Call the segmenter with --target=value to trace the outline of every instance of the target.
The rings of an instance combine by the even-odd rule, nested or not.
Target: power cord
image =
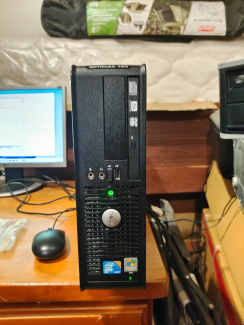
[[[210,220],[206,221],[207,225],[209,223],[215,222],[216,224],[209,227],[202,230],[204,230],[215,227],[217,226],[228,212],[231,207],[236,200],[237,199],[234,195],[234,197],[231,197],[229,201],[228,201],[224,207],[220,217]],[[174,221],[168,220],[165,221],[165,223],[178,222],[188,222],[192,223],[196,225],[200,225],[203,223],[201,222],[197,222],[197,221],[186,218],[179,218]]]
[[[174,279],[172,276],[172,270],[173,270],[181,282],[186,294],[188,295],[190,303],[194,312],[193,316],[189,314],[187,315],[192,317],[190,319],[196,318],[197,322],[194,322],[194,324],[203,324],[214,325],[220,324],[217,313],[214,306],[208,298],[202,289],[196,284],[192,274],[184,260],[184,258],[181,254],[174,242],[173,234],[170,228],[168,230],[167,222],[161,218],[153,211],[149,207],[148,212],[150,218],[150,222],[162,257],[166,265],[169,272],[171,287],[174,290],[175,286]],[[175,309],[176,305],[171,307]],[[176,291],[173,292],[176,296]],[[181,218],[184,219],[191,220],[186,218]]]
[[[71,193],[68,189],[68,188],[75,189],[75,187],[60,181],[58,178],[51,178],[50,176],[46,175],[42,175],[43,178],[47,180],[47,183],[55,183],[60,186],[62,187],[62,188],[70,198],[70,199],[74,199],[74,194]]]

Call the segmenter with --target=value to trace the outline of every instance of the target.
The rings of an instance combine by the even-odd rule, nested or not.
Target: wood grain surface
[[[147,194],[168,193],[185,193],[202,192],[204,182],[205,184],[211,153],[211,145],[208,141],[209,129],[209,115],[211,111],[208,110],[204,111],[182,112],[148,112],[147,117]]]
[[[34,256],[31,249],[32,241],[35,234],[52,226],[54,218],[21,214],[16,212],[16,208],[18,204],[14,198],[0,198],[0,218],[26,218],[28,221],[26,228],[19,233],[15,246],[8,252],[0,253],[0,303],[27,302],[52,302],[57,301],[61,302],[84,301],[119,301],[141,299],[152,299],[166,296],[168,291],[168,277],[160,256],[149,225],[147,222],[147,236],[146,240],[147,244],[146,251],[147,255],[146,272],[146,288],[114,289],[94,289],[81,291],[79,287],[79,280],[78,257],[76,223],[76,215],[75,211],[63,215],[57,223],[56,228],[64,230],[66,235],[66,251],[65,255],[57,260],[49,262],[40,262]],[[42,202],[56,198],[65,194],[61,188],[56,186],[48,186],[32,194],[31,202]],[[50,212],[57,211],[76,206],[74,201],[67,198],[45,206],[29,206],[23,207],[28,211],[35,211]]]
[[[147,161],[146,165],[147,175],[147,194],[193,193],[194,192],[202,192],[206,178],[211,159],[211,151],[212,145],[209,141],[209,115],[214,111],[210,109],[209,110],[187,111],[147,111]],[[68,111],[67,118],[67,133],[68,155],[68,168],[55,168],[43,169],[43,172],[50,176],[54,175],[62,179],[74,179],[74,164],[72,138],[71,115]],[[26,169],[27,173],[30,170]]]
[[[122,304],[100,303],[99,305],[90,303],[71,304],[69,303],[52,305],[54,304],[30,305],[13,305],[10,307],[0,308],[0,323],[5,325],[44,325],[52,323],[54,325],[62,323],[62,324],[77,325],[115,325],[113,324],[120,325],[128,324],[139,325],[150,325],[152,320],[151,302],[137,303],[124,303]]]

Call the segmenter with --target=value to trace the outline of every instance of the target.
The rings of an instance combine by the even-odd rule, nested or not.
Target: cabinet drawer
[[[116,325],[124,324],[143,325],[151,324],[149,320],[151,318],[150,309],[150,303],[140,304],[102,305],[104,306],[64,306],[63,308],[60,306],[41,306],[37,307],[32,305],[18,306],[14,305],[4,309],[0,308],[0,325],[15,325],[19,324],[24,325],[51,325],[59,324],[80,325]]]

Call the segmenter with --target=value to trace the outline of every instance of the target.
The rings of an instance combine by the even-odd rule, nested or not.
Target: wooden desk
[[[7,218],[15,218],[26,217],[28,222],[26,229],[21,232],[15,246],[10,252],[0,253],[0,324],[19,324],[23,325],[36,324],[47,324],[51,320],[56,324],[61,320],[66,321],[70,324],[104,324],[108,325],[131,324],[151,324],[152,314],[152,303],[153,299],[167,296],[168,288],[168,277],[160,256],[149,225],[147,223],[147,264],[146,268],[147,276],[147,283],[146,288],[115,289],[93,289],[81,291],[79,287],[78,252],[77,246],[76,217],[75,211],[63,215],[57,223],[56,228],[64,230],[67,236],[66,253],[62,258],[51,262],[40,262],[33,255],[31,249],[33,236],[38,232],[52,226],[54,217],[45,217],[22,215],[16,212],[17,202],[12,198],[0,198],[0,217]],[[46,201],[64,195],[63,189],[55,187],[46,187],[32,194],[31,202],[39,202]],[[67,199],[45,206],[25,206],[24,209],[31,211],[51,212],[75,206],[75,202]]]

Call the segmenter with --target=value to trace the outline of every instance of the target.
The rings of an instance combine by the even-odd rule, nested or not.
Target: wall
[[[1,0],[0,19],[0,39],[6,38],[33,37],[38,37],[45,34],[41,26],[40,17],[40,12],[41,8],[42,0]]]
[[[208,112],[195,111],[197,112],[149,112],[148,117],[147,180],[147,192],[152,195],[159,194],[169,195],[174,194],[180,195],[184,193],[201,192],[207,173],[210,148],[207,142],[208,124]],[[19,62],[16,57],[15,43],[8,48],[5,55],[0,58],[0,65],[3,82],[4,78],[9,82],[9,76],[13,71],[17,78],[14,83],[21,82],[28,85],[33,76],[33,70],[31,70],[31,77],[26,79],[29,61],[35,66],[34,75],[43,82],[43,67],[49,71],[48,78],[52,73],[56,79],[60,77],[53,72],[53,67],[57,62],[64,66],[62,40],[55,40],[55,45],[59,44],[52,53],[52,60],[40,64],[40,52],[37,46],[33,48],[32,43],[24,42],[26,38],[37,38],[47,35],[42,28],[40,20],[40,11],[43,0],[1,0],[0,19],[0,39],[18,39],[18,46],[25,47],[25,51],[20,51]],[[84,44],[81,59],[85,62],[93,53],[94,60],[100,61],[102,56],[99,51],[102,45],[106,46],[112,44],[120,51],[112,54],[113,61],[120,54],[124,58],[129,56],[133,63],[138,62],[138,53],[142,53],[142,46],[146,43],[137,42],[133,45],[129,42],[123,41],[123,46],[118,42],[104,40],[100,42],[85,41],[79,42],[72,42],[73,52],[80,44]],[[170,64],[160,59],[159,64],[151,65],[157,59],[152,55],[156,50],[168,54],[167,50],[175,44],[169,43],[156,43],[146,42],[147,46],[154,50],[147,50],[144,57],[148,63],[148,89],[155,84],[155,80],[163,73],[164,69],[170,69]],[[187,84],[179,82],[181,86],[170,88],[167,77],[162,84],[156,84],[161,100],[165,99],[167,91],[171,94],[172,98],[183,102],[178,91],[186,92]],[[69,178],[74,176],[72,150],[72,144],[69,140],[69,164],[65,173],[62,169],[56,170],[57,176]],[[177,53],[185,53],[184,51],[190,44],[180,44],[176,44]],[[96,48],[92,52],[90,47],[93,43]],[[194,69],[190,69],[189,76],[194,74]],[[180,80],[174,75],[172,79]],[[46,171],[52,173],[54,169]],[[150,98],[150,90],[147,97]],[[48,48],[52,47],[49,42]],[[104,49],[104,53],[108,54]]]

